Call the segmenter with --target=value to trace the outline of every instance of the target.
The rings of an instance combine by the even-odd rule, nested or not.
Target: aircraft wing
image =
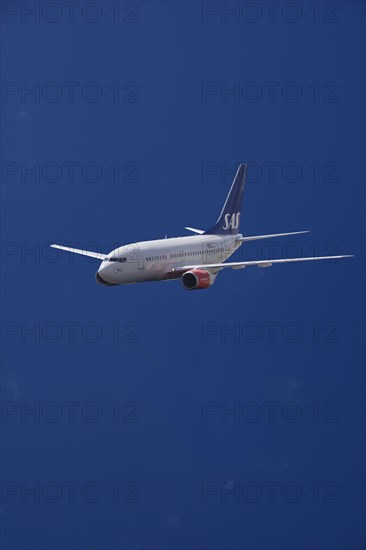
[[[354,257],[353,255],[340,255],[336,256],[333,256],[293,258],[289,258],[266,260],[253,261],[241,262],[231,262],[211,264],[201,264],[186,266],[180,266],[176,268],[173,268],[173,271],[183,271],[195,269],[205,269],[220,270],[225,268],[240,269],[251,266],[266,267],[272,266],[274,264],[298,262],[310,261],[327,260],[336,260],[338,259]]]
[[[95,258],[100,260],[104,260],[109,256],[106,254],[104,254],[90,251],[73,248],[63,246],[55,244],[51,244],[50,247],[82,255]]]
[[[243,242],[257,240],[272,238],[287,236],[309,233],[309,231],[298,231],[294,232],[276,234],[263,235],[255,236],[249,236],[239,237],[236,241]]]

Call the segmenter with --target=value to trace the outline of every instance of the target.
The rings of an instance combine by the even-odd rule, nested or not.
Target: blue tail
[[[244,187],[246,171],[246,164],[241,164],[238,169],[220,215],[215,225],[205,232],[205,234],[220,234],[224,235],[237,234],[239,233],[240,218],[240,214],[242,203],[242,199]]]

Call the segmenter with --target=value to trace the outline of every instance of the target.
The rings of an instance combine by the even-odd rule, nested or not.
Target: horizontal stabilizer
[[[204,233],[204,231],[202,230],[189,227],[186,227],[184,228],[192,232],[200,235]]]
[[[309,231],[299,231],[295,232],[283,233],[277,234],[261,235],[257,236],[241,237],[237,239],[237,241],[242,242],[258,240],[270,238],[282,237],[286,236],[302,234],[309,233]]]
[[[55,244],[52,244],[51,247],[54,248],[66,251],[73,253],[80,254],[85,256],[92,257],[97,259],[102,260],[106,259],[109,256],[106,254],[104,254],[90,251],[67,247]]]

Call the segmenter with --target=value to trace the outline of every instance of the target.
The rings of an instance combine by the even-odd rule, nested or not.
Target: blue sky
[[[364,6],[363,2],[297,2],[268,10],[266,3],[176,2],[114,2],[78,3],[72,16],[63,3],[56,2],[33,15],[25,9],[35,3],[7,2],[2,13],[1,91],[2,231],[2,547],[7,550],[135,549],[172,550],[262,550],[359,549],[364,547],[364,153],[365,147]],[[212,289],[188,293],[176,282],[105,288],[95,285],[96,262],[47,249],[50,242],[108,251],[120,244],[186,234],[185,225],[206,229],[216,221],[239,161],[250,163],[241,220],[242,233],[252,235],[311,229],[308,235],[258,244],[237,253],[236,259],[350,253],[357,257],[335,263],[298,264],[220,273]]]

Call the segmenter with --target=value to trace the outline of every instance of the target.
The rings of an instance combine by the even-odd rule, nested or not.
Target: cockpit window
[[[107,260],[110,262],[118,262],[122,263],[127,261],[127,258],[123,257],[125,258],[123,258],[112,257]]]

